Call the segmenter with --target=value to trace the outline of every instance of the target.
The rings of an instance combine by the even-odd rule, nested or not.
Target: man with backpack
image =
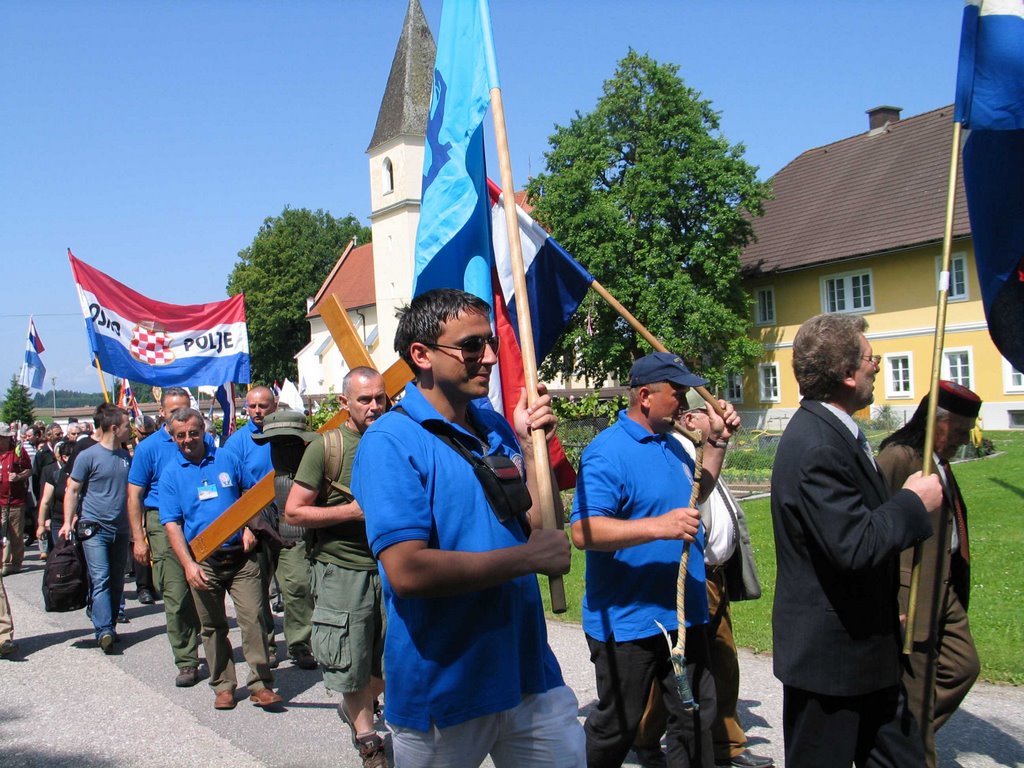
[[[383,376],[369,367],[356,367],[344,377],[340,401],[350,416],[340,428],[314,437],[303,454],[284,508],[284,522],[308,528],[314,603],[311,641],[314,655],[323,667],[325,686],[343,696],[338,712],[351,729],[353,742],[367,768],[386,766],[383,741],[374,728],[374,702],[383,690],[382,664],[385,618],[377,564],[368,544],[363,513],[350,489],[353,460],[362,434],[387,408]]]

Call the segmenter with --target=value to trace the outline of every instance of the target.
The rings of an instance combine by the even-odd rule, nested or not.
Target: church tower
[[[411,300],[415,242],[420,210],[425,133],[430,107],[436,46],[419,1],[410,0],[372,138],[368,147],[374,272],[378,331],[381,342],[373,355],[379,370],[384,370],[399,358],[392,348],[397,323],[394,310]]]

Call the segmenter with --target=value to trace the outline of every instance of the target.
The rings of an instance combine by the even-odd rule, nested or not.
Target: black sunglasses
[[[433,343],[424,343],[426,347],[456,350],[461,352],[463,360],[472,359],[472,360],[479,359],[483,354],[485,346],[489,347],[496,354],[499,348],[500,342],[499,338],[495,336],[486,337],[478,336],[472,336],[463,340],[457,345],[448,345]]]

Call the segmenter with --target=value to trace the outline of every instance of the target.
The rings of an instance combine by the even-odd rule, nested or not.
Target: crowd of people
[[[233,710],[238,686],[225,600],[232,599],[248,674],[244,684],[253,705],[273,710],[283,703],[273,684],[279,657],[269,587],[280,584],[286,654],[302,669],[320,669],[364,767],[388,766],[381,713],[398,767],[477,766],[489,755],[496,766],[620,766],[631,749],[645,765],[768,768],[774,761],[750,752],[737,712],[740,673],[730,614],[731,601],[759,598],[761,590],[743,510],[719,476],[740,417],[728,401],[706,402],[696,391],[708,382],[674,354],[657,352],[637,359],[630,372],[628,406],[583,452],[566,533],[541,527],[533,431],[553,435],[557,420],[543,385],[530,400],[523,391],[511,423],[484,405],[498,348],[486,303],[459,290],[438,289],[419,296],[400,312],[394,347],[415,375],[389,411],[383,376],[367,367],[347,373],[340,398],[348,420],[321,435],[308,429],[304,414],[279,407],[268,387],[252,386],[246,395],[247,424],[218,446],[184,388],[163,388],[158,419],[135,423],[114,404],[97,406],[91,429],[36,424],[21,437],[0,423],[0,504],[3,510],[3,577],[20,570],[27,540],[77,539],[84,552],[90,583],[89,613],[99,649],[113,653],[124,614],[124,574],[131,561],[139,602],[162,600],[175,686],[194,686],[204,677],[200,643],[215,710]],[[793,363],[803,400],[780,440],[772,480],[771,505],[777,562],[773,617],[775,674],[781,682],[787,766],[935,766],[934,731],[947,721],[977,677],[980,667],[968,624],[969,556],[966,509],[948,461],[970,432],[982,404],[973,392],[946,381],[937,389],[936,473],[922,475],[927,396],[906,426],[887,439],[876,457],[852,416],[871,403],[879,366],[858,316],[825,314],[805,322],[794,340]],[[537,576],[567,574],[572,544],[587,553],[582,623],[596,679],[597,699],[581,726],[578,703],[549,645]],[[275,498],[201,561],[188,544],[271,473]],[[927,567],[915,624],[905,631],[911,547],[924,543]],[[18,653],[0,577],[0,655]],[[913,653],[901,655],[903,631],[913,633]]]

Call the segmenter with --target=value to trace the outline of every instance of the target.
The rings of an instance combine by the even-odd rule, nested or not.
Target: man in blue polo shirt
[[[497,413],[472,402],[486,396],[499,342],[490,327],[488,304],[471,295],[454,289],[438,289],[418,296],[400,314],[394,347],[415,373],[416,381],[407,386],[399,408],[374,421],[360,442],[353,471],[353,492],[365,514],[368,542],[382,565],[382,582],[388,614],[384,656],[386,680],[385,716],[393,734],[395,764],[408,768],[478,765],[490,754],[496,766],[583,766],[584,756],[575,695],[563,682],[559,666],[548,645],[542,603],[535,574],[562,575],[569,569],[569,548],[564,532],[530,527],[516,514],[490,504],[469,460],[451,446],[456,442],[471,454],[510,458],[534,489],[534,461],[528,437],[531,429],[553,430],[556,422],[546,395],[527,408],[525,390],[515,411],[515,430]],[[536,503],[527,512],[540,516]]]
[[[706,626],[709,620],[703,555],[704,533],[697,510],[690,506],[695,464],[679,442],[670,437],[672,426],[686,409],[686,390],[708,383],[691,372],[676,354],[657,352],[636,360],[630,375],[629,405],[614,425],[601,433],[583,452],[571,520],[572,543],[586,551],[586,581],[582,623],[596,670],[598,703],[585,720],[588,766],[620,766],[629,751],[655,679],[668,712],[667,745],[669,765],[715,766],[710,731],[715,709],[714,683],[709,672]],[[687,670],[700,710],[685,711],[677,689],[667,645],[658,626],[658,622],[674,635],[678,629],[675,586],[684,542],[692,542],[686,578]],[[726,422],[739,424],[733,408],[727,406]]]
[[[133,556],[139,567],[149,567],[151,557],[154,581],[161,594],[166,618],[167,637],[177,671],[174,684],[179,687],[191,687],[199,681],[199,658],[198,651],[200,624],[194,601],[181,565],[171,548],[159,517],[160,491],[159,479],[166,465],[179,461],[181,454],[166,424],[137,446],[128,477],[128,516],[132,531]],[[160,417],[165,420],[176,410],[190,405],[189,391],[181,387],[167,387],[162,390],[160,400]],[[139,594],[140,603],[146,596]],[[212,449],[212,439],[207,446]]]
[[[284,633],[290,659],[302,669],[313,670],[318,666],[310,647],[313,605],[310,583],[310,567],[304,542],[299,539],[290,541],[285,549],[262,541],[258,542],[257,553],[262,576],[264,603],[262,618],[269,650],[271,667],[277,668],[276,623],[270,607],[270,587],[275,575],[280,586],[284,612]],[[247,393],[245,406],[249,419],[247,424],[230,436],[219,452],[225,460],[230,457],[233,475],[243,494],[274,470],[269,442],[263,439],[263,429],[266,418],[277,411],[278,404],[271,389],[261,385],[252,387]],[[276,502],[271,502],[265,511],[276,521],[283,511],[278,509]]]
[[[259,567],[254,553],[255,537],[247,527],[236,533],[202,563],[196,562],[187,543],[200,533],[239,498],[240,493],[231,471],[230,463],[208,449],[205,442],[205,427],[202,414],[190,408],[180,408],[170,415],[170,432],[181,453],[178,460],[168,465],[161,476],[160,519],[166,530],[170,544],[182,565],[194,598],[202,626],[202,638],[210,674],[210,685],[216,692],[214,709],[233,709],[236,703],[234,693],[237,684],[225,605],[225,594],[231,595],[242,640],[243,655],[249,667],[247,683],[251,702],[262,708],[281,704],[282,698],[272,690],[273,680],[260,620],[262,601]]]

